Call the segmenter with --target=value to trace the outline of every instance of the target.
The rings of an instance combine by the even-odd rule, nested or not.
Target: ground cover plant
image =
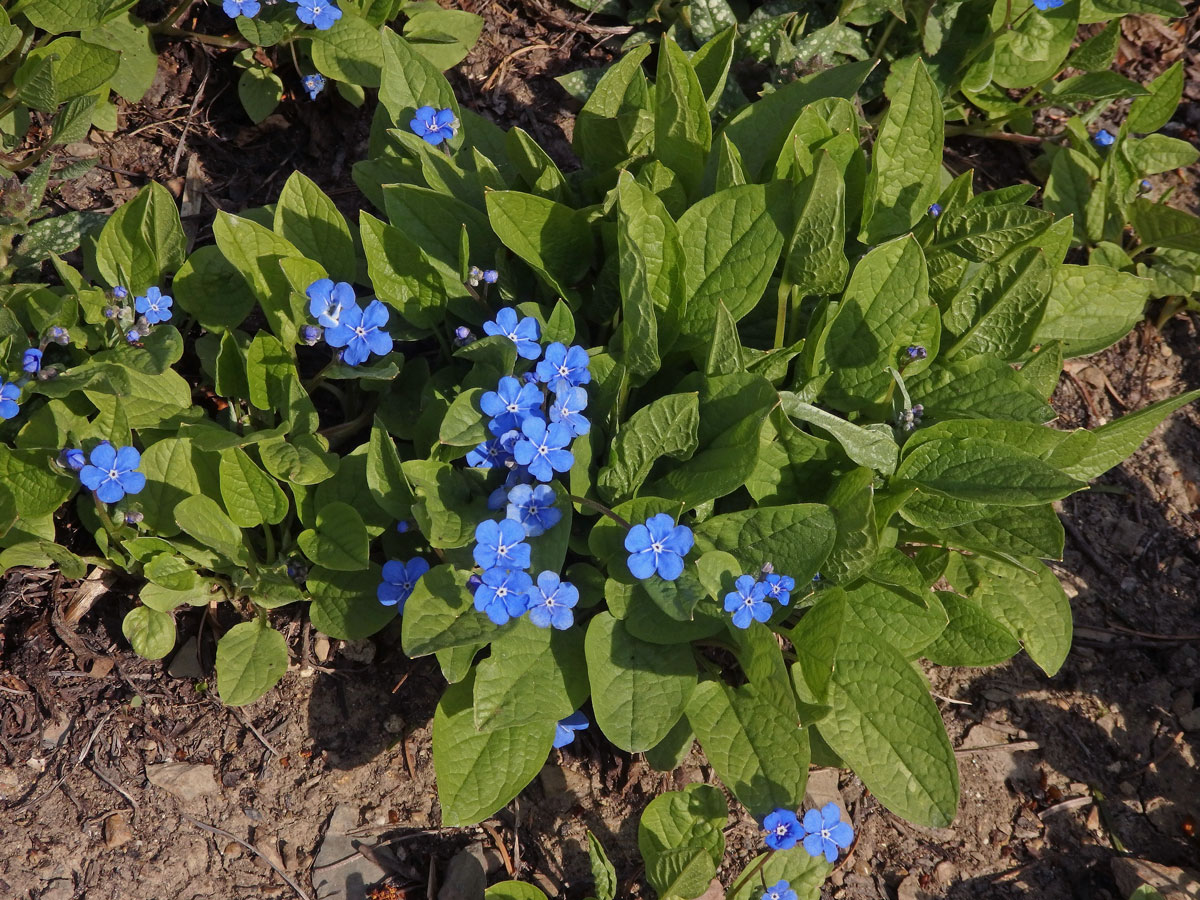
[[[898,74],[869,157],[852,98],[871,66],[848,65],[789,86],[711,126],[729,64],[718,43],[694,61],[665,42],[651,83],[638,50],[605,75],[580,116],[575,141],[584,168],[567,176],[518,128],[505,133],[459,108],[436,68],[400,36],[384,31],[377,155],[356,171],[378,209],[352,227],[310,180],[293,175],[274,207],[218,216],[214,244],[188,254],[171,197],[151,186],[109,220],[78,270],[52,256],[61,286],[10,286],[4,310],[2,566],[54,562],[74,578],[91,562],[147,579],[124,630],[139,653],[160,658],[175,645],[175,616],[225,600],[247,619],[225,631],[217,652],[217,689],[226,703],[245,704],[271,688],[287,666],[287,643],[270,626],[270,609],[307,601],[313,625],[334,637],[359,638],[390,627],[411,656],[435,655],[449,684],[433,724],[443,823],[479,821],[519,793],[567,731],[592,723],[615,745],[670,769],[695,736],[730,792],[765,824],[761,890],[814,894],[847,838],[832,820],[797,815],[810,760],[851,766],[887,806],[918,823],[947,824],[958,800],[954,755],[914,659],[954,665],[992,665],[1024,648],[1046,672],[1057,670],[1069,646],[1070,606],[1042,559],[1061,556],[1062,532],[1050,506],[1126,456],[1184,396],[1087,433],[1049,430],[1047,398],[1066,356],[1111,344],[1141,316],[1148,286],[1106,264],[1063,265],[1075,226],[1030,206],[1019,188],[973,195],[968,176],[945,183],[941,170],[942,103],[922,62]],[[647,878],[664,895],[697,896],[718,866],[722,811],[710,787],[647,810]],[[94,545],[60,543],[55,512],[69,500]],[[758,896],[756,862],[731,895]]]

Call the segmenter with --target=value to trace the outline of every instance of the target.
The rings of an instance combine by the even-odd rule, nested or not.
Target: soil
[[[0,898],[31,900],[251,897],[432,897],[474,844],[491,880],[512,876],[538,884],[550,897],[581,898],[589,893],[586,832],[595,832],[613,857],[623,898],[649,897],[636,848],[636,818],[657,792],[715,778],[695,750],[674,774],[655,773],[640,756],[617,753],[589,731],[550,758],[538,779],[507,809],[477,828],[440,828],[431,761],[430,719],[443,682],[432,661],[405,659],[394,629],[353,645],[329,641],[280,615],[295,661],[277,689],[247,708],[226,708],[207,690],[214,640],[203,610],[179,617],[181,640],[196,636],[199,647],[162,663],[134,657],[119,629],[131,586],[117,584],[78,621],[67,624],[79,587],[50,570],[16,569],[0,580]],[[1058,572],[1075,608],[1076,644],[1062,672],[1049,679],[1023,656],[994,670],[930,669],[932,685],[959,757],[963,799],[953,828],[911,826],[883,809],[852,774],[813,773],[815,800],[839,796],[852,815],[858,839],[823,890],[829,898],[1119,898],[1110,863],[1125,853],[1169,865],[1198,866],[1195,820],[1200,817],[1200,461],[1200,410],[1176,412],[1128,461],[1061,506],[1069,543]],[[111,210],[153,178],[184,201],[192,236],[201,241],[215,209],[235,210],[272,201],[292,168],[308,174],[350,212],[359,204],[348,166],[362,155],[371,114],[324,96],[316,102],[285,100],[277,114],[255,127],[241,113],[227,52],[188,42],[164,46],[158,78],[145,101],[122,108],[120,138],[98,135],[70,151],[100,160],[88,176],[60,187],[55,201],[65,208]],[[619,25],[546,0],[462,0],[488,22],[477,49],[451,76],[461,102],[502,125],[521,125],[568,168],[574,103],[552,78],[610,61],[623,33]],[[1109,351],[1070,364],[1053,399],[1060,427],[1095,427],[1113,416],[1200,385],[1200,321],[1181,313],[1159,332],[1145,324]],[[1124,74],[1145,81],[1182,56],[1189,70],[1185,101],[1169,128],[1191,140],[1200,121],[1200,65],[1193,47],[1200,10],[1178,24],[1126,18],[1120,63]],[[1017,146],[959,142],[947,159],[1019,180],[1028,161]],[[761,847],[755,824],[734,804],[721,877],[726,884]],[[1192,171],[1172,176],[1176,204],[1198,211]]]

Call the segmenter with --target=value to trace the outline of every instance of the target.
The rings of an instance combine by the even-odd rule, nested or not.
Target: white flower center
[[[570,369],[565,365],[560,365],[558,368],[559,375],[565,377],[569,375]]]
[[[782,837],[786,836],[787,832],[787,825],[781,824],[775,828],[775,832],[777,836]]]
[[[658,542],[651,543],[651,548],[654,553],[658,554],[662,553],[664,549],[662,543]]]
[[[108,471],[107,474],[108,479],[113,480],[117,480],[119,476],[119,471],[114,468]]]
[[[360,326],[354,329],[356,335],[361,338],[365,338],[366,333],[367,333],[365,329]]]

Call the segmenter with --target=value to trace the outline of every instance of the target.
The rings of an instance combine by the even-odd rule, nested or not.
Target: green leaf
[[[1042,12],[1034,9],[1028,0],[1015,0],[1010,6],[998,3],[992,8],[991,25],[993,30],[1002,29],[1006,14],[1011,16],[1011,29],[1001,32],[994,45],[992,80],[1002,88],[1022,88],[1035,85],[1054,76],[1069,53],[1077,30],[1080,8],[1078,0],[1069,0],[1062,6]]]
[[[408,18],[404,28],[405,36],[413,42],[412,47],[440,70],[450,69],[460,63],[468,54],[479,38],[484,22],[480,16],[463,10],[438,8],[435,4],[421,8],[413,5],[408,7]]]
[[[176,628],[173,616],[144,606],[133,608],[122,620],[122,631],[137,654],[143,658],[153,660],[163,658],[173,649],[176,641]]]
[[[447,687],[436,709],[433,722],[433,757],[443,824],[450,826],[470,825],[485,819],[509,802],[537,775],[550,751],[555,732],[555,723],[544,719],[519,726],[476,731],[473,720],[472,699],[474,676]]]
[[[680,718],[696,683],[696,668],[690,647],[686,645],[653,645],[632,637],[621,622],[605,611],[589,622],[585,644],[585,652],[597,724],[607,737],[621,749],[631,752],[646,751],[660,742]]]
[[[656,158],[679,175],[689,195],[696,196],[703,174],[703,162],[711,146],[712,132],[706,97],[691,63],[675,41],[668,36],[660,42],[656,77],[654,146]]]
[[[565,177],[551,158],[528,133],[518,127],[513,127],[506,133],[506,142],[509,158],[525,183],[534,194],[556,201],[562,201],[568,198],[569,190]]]
[[[240,527],[252,527],[267,523],[272,525],[281,522],[290,508],[288,499],[276,481],[264,472],[241,448],[232,448],[222,452],[219,470],[221,497],[232,521]]]
[[[1056,415],[1035,388],[1027,383],[1009,364],[988,353],[944,363],[939,362],[907,382],[911,399],[924,405],[924,421],[928,423],[954,418],[999,418],[1041,423],[1051,420]]]
[[[468,235],[471,253],[477,258],[493,258],[500,246],[484,214],[468,203],[440,192],[414,185],[388,185],[384,191],[389,220],[406,235],[413,244],[425,251],[444,273],[460,281],[460,256],[463,230]]]
[[[410,657],[421,657],[446,648],[484,645],[513,626],[496,627],[485,615],[474,610],[472,594],[465,588],[469,573],[446,565],[441,565],[433,568],[418,581],[413,593],[406,602],[403,620],[402,643],[404,651]]]
[[[476,524],[488,515],[486,508],[486,495],[472,494],[470,478],[478,485],[480,480],[480,473],[455,469],[446,464],[420,460],[409,460],[402,465],[403,472],[411,485],[417,501],[413,506],[413,512],[421,531],[434,547],[446,549],[464,546],[472,541]]]
[[[1135,133],[1148,133],[1157,131],[1170,121],[1181,101],[1185,78],[1182,60],[1178,60],[1160,75],[1147,85],[1149,96],[1139,98],[1134,101],[1123,124],[1123,130]]]
[[[312,597],[310,615],[314,627],[332,637],[345,640],[358,640],[377,633],[396,617],[396,607],[385,606],[378,601],[376,590],[381,581],[381,574],[378,567],[373,565],[368,569],[353,572],[337,571],[315,566],[308,574],[305,584]],[[425,581],[423,576],[418,585]]]
[[[256,700],[277,684],[287,669],[288,651],[284,637],[260,618],[252,622],[245,622],[235,626],[225,633],[218,642],[216,656],[216,668],[219,694],[222,702],[230,706],[241,706]]]
[[[1187,141],[1160,134],[1152,134],[1142,139],[1127,139],[1124,145],[1125,150],[1135,168],[1143,175],[1151,175],[1166,172],[1193,165],[1200,156],[1200,151]]]
[[[655,462],[664,455],[680,460],[689,459],[698,445],[699,409],[698,395],[694,393],[665,395],[656,399],[633,414],[613,442],[608,464],[597,475],[597,486],[603,498],[614,504],[632,498],[644,482]]]
[[[720,791],[710,785],[692,784],[680,791],[667,792],[653,799],[643,812],[638,828],[638,846],[646,865],[646,878],[662,898],[696,897],[706,889],[724,855],[725,844],[723,831],[728,815],[727,803]]]
[[[727,18],[723,13],[711,18],[710,22],[715,29],[703,45],[692,56],[690,60],[701,88],[705,95],[708,111],[715,110],[726,88],[728,75],[733,58],[737,36],[736,17]],[[707,6],[729,9],[723,0],[707,0]],[[716,27],[719,22],[725,22],[720,27]]]
[[[83,30],[99,26],[133,4],[127,0],[47,0],[25,0],[11,5],[9,12],[13,17],[20,12],[34,25],[52,34]]]
[[[460,393],[450,405],[439,427],[438,439],[441,444],[455,448],[474,447],[480,443],[489,439],[491,435],[485,423],[485,417],[481,412],[478,405],[480,398],[485,391],[481,388],[471,388]]]
[[[18,516],[22,519],[35,519],[52,514],[63,504],[76,488],[76,481],[51,468],[48,464],[48,453],[44,450],[14,450],[0,443],[0,482],[10,490]]]
[[[220,212],[212,225],[216,243],[228,261],[233,264],[249,284],[262,307],[272,331],[286,346],[296,343],[297,323],[303,319],[306,312],[300,296],[293,302],[291,284],[280,265],[283,259],[303,259],[303,254],[288,241],[252,220]]]
[[[940,191],[940,176],[944,138],[944,123],[940,93],[919,57],[914,57],[902,73],[893,72],[894,87],[889,96],[891,102],[884,116],[873,148],[871,169],[867,183],[862,236],[864,243],[874,244],[904,233],[921,220],[930,204],[936,200]]]
[[[355,508],[343,502],[332,502],[321,507],[317,512],[315,529],[302,531],[297,538],[297,544],[311,561],[324,567],[341,571],[355,571],[364,569],[368,567],[369,539],[362,517]]]
[[[484,893],[484,900],[546,900],[546,895],[538,888],[526,883],[518,881],[505,881],[489,886]]]
[[[1083,483],[1066,475],[1036,456],[1014,446],[976,438],[936,438],[922,443],[905,456],[896,472],[896,478],[916,484],[919,492],[929,492],[964,501],[1009,506],[1027,506],[1062,498],[1082,488]]]
[[[958,773],[954,755],[939,712],[920,673],[899,653],[874,634],[847,624],[842,633],[829,692],[830,714],[815,726],[831,747],[889,810],[915,823],[935,827],[947,827],[954,818],[958,802]]]
[[[735,320],[740,320],[759,302],[777,262],[784,242],[780,222],[787,215],[779,209],[785,200],[783,191],[757,184],[746,184],[725,189],[702,199],[680,216],[679,231],[684,249],[686,294],[689,299],[681,324],[682,330],[696,339],[706,339],[711,332],[719,304],[723,302]]]
[[[942,320],[948,331],[960,337],[943,353],[946,359],[964,352],[969,354],[990,353],[1005,359],[1014,359],[1024,354],[1034,341],[1034,334],[1044,315],[1055,269],[1041,248],[1031,247],[1019,250],[980,270],[953,298]]]
[[[649,110],[650,102],[649,84],[640,67],[651,49],[648,43],[633,49],[612,65],[599,81],[578,115],[573,136],[573,146],[580,157],[599,170],[617,167],[632,155],[638,147],[651,138],[654,126],[653,117]]]
[[[793,504],[727,513],[710,518],[695,529],[697,547],[703,551],[715,549],[731,553],[748,572],[760,569],[764,562],[771,562],[777,571],[789,573],[799,585],[806,583],[819,569],[833,547],[836,531],[834,519],[828,507],[818,504]]]
[[[1121,36],[1121,20],[1117,18],[1112,20],[1099,32],[1081,43],[1067,61],[1067,67],[1087,72],[1102,72],[1109,69],[1112,65]]]
[[[880,400],[894,383],[887,367],[898,365],[905,347],[914,342],[919,317],[930,304],[928,297],[928,280],[923,253],[916,239],[910,235],[875,248],[855,266],[844,295],[828,326],[825,349],[827,365],[833,370],[822,395],[839,408],[847,410],[862,409]]]
[[[240,565],[246,565],[249,555],[243,541],[242,532],[212,498],[201,494],[184,498],[176,504],[174,514],[177,526],[203,545],[217,551]]]
[[[532,266],[547,279],[548,286],[565,296],[569,294],[568,288],[580,281],[593,263],[593,236],[585,215],[579,211],[543,198],[515,191],[491,191],[485,197],[489,219],[496,234],[507,247]]]
[[[288,241],[304,256],[321,264],[332,280],[354,282],[357,270],[353,241],[345,219],[329,197],[311,180],[299,172],[293,172],[286,182],[275,207],[274,230]]]
[[[382,32],[383,63],[379,97],[394,123],[402,123],[405,127],[417,108],[428,105],[438,108],[450,108],[459,116],[459,108],[452,89],[437,67],[418,52],[411,44],[387,27]]]
[[[618,184],[618,248],[629,246],[639,251],[644,270],[645,284],[655,308],[658,333],[658,345],[664,350],[669,349],[678,335],[679,323],[687,302],[684,286],[685,257],[677,226],[660,198],[646,187],[622,174]]]
[[[61,37],[43,46],[35,45],[26,58],[25,62],[12,77],[12,85],[17,88],[17,99],[34,108],[49,112],[68,100],[94,92],[103,85],[118,71],[120,56],[115,50],[86,42],[75,37]],[[43,64],[49,62],[48,68]]]
[[[1131,456],[1156,427],[1168,416],[1181,407],[1200,398],[1200,391],[1193,390],[1169,399],[1157,402],[1133,413],[1129,413],[1094,430],[1095,446],[1082,459],[1064,467],[1064,471],[1071,476],[1084,481],[1097,477]]]
[[[251,343],[246,354],[247,379],[251,404],[258,409],[278,412],[288,423],[292,431],[302,433],[314,432],[319,425],[315,406],[300,382],[293,360],[281,342],[267,333],[260,331]]]
[[[412,492],[404,475],[396,446],[377,416],[368,443],[367,482],[372,496],[379,507],[396,519],[401,521],[410,517],[413,499]]]
[[[1060,266],[1055,272],[1045,314],[1034,336],[1037,343],[1060,340],[1065,357],[1085,356],[1108,347],[1126,335],[1143,317],[1151,286],[1148,280],[1099,265],[1077,266]]]
[[[760,900],[763,882],[773,884],[781,880],[787,881],[801,900],[816,900],[820,895],[821,889],[832,871],[832,867],[826,862],[823,856],[811,857],[801,844],[788,850],[780,851],[770,851],[748,862],[745,871],[761,872],[762,881],[755,877],[744,879],[740,875],[737,882],[740,886],[736,892],[729,892],[726,900]]]
[[[976,600],[948,592],[939,592],[940,601],[948,616],[948,624],[939,636],[924,649],[924,656],[937,665],[967,666],[978,667],[996,665],[1007,660],[1020,651],[1021,645],[1005,626],[989,615]]]
[[[110,285],[123,285],[134,293],[144,293],[146,288],[156,285],[163,286],[163,276],[179,268],[184,262],[186,241],[175,202],[166,189],[152,182],[112,215],[101,232],[96,244],[96,264],[100,274]]]
[[[713,681],[705,681],[698,685],[688,703],[687,717],[699,740],[706,757],[725,785],[757,820],[776,808],[797,809],[802,802],[808,773],[809,753],[807,732],[798,727],[794,714],[789,714],[777,703],[750,684],[735,688]]]
[[[854,462],[889,475],[895,471],[899,449],[892,437],[883,431],[864,428],[798,399],[797,395],[781,391],[779,395],[783,411],[789,416],[814,425],[831,435],[840,445],[845,454]]]
[[[627,370],[640,379],[646,379],[658,372],[661,363],[658,332],[654,300],[650,292],[647,265],[638,246],[628,238],[624,230],[618,229],[621,306],[621,358]]]
[[[932,593],[919,595],[922,604],[907,591],[902,593],[887,586],[871,582],[866,582],[846,592],[846,626],[859,628],[872,634],[885,635],[888,644],[908,660],[916,659],[921,653],[946,627],[948,617]]]
[[[144,567],[144,574],[150,581],[172,591],[187,592],[194,591],[196,584],[196,574],[192,565],[179,557],[166,553],[155,555]]]
[[[217,246],[208,245],[197,249],[189,256],[177,273],[172,283],[172,294],[178,307],[197,318],[198,323],[207,328],[222,330],[232,328],[242,323],[256,304],[255,294],[235,264],[228,260]]]
[[[447,277],[428,255],[398,229],[384,223],[365,212],[360,212],[360,231],[370,279],[379,298],[395,308],[407,321],[420,328],[434,328],[442,322],[448,297],[460,296],[457,292],[463,290],[460,283],[454,291],[448,290]]]
[[[260,124],[276,110],[284,92],[283,82],[274,72],[264,67],[256,65],[242,71],[238,81],[238,96],[247,115],[254,124]]]
[[[783,279],[795,286],[801,295],[831,294],[839,293],[845,285],[849,269],[844,250],[845,222],[845,186],[841,171],[827,152],[817,154],[814,173],[802,181],[796,190],[793,205],[794,226],[784,254]]]
[[[1145,247],[1159,247],[1195,253],[1200,252],[1200,217],[1145,198],[1138,198],[1129,207],[1130,222]]]
[[[375,88],[380,86],[384,58],[380,32],[351,8],[342,8],[342,16],[330,29],[306,32],[312,39],[311,49],[313,62],[319,72],[340,82]]]
[[[792,679],[801,700],[807,703],[826,703],[827,697],[846,615],[846,594],[839,587],[821,592],[814,604],[792,630],[790,636],[798,662],[792,666]]]
[[[616,872],[601,842],[589,829],[587,833],[589,862],[592,876],[595,900],[615,900],[618,887]]]
[[[521,617],[513,628],[492,642],[490,655],[478,665],[473,694],[474,724],[478,731],[515,726],[534,722],[557,721],[573,713],[587,698],[588,678],[583,656],[583,629],[573,628],[566,631],[538,628],[526,617]]]

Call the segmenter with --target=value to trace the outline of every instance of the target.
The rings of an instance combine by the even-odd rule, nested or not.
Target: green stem
[[[775,850],[768,850],[756,863],[744,872],[742,877],[729,889],[728,896],[734,896],[762,870],[768,860],[774,854]]]
[[[275,541],[272,528],[269,524],[264,523],[263,530],[265,541],[265,547],[266,563],[271,564],[276,561],[276,554]]]
[[[877,61],[882,59],[883,52],[897,24],[898,20],[895,15],[892,15],[882,34],[874,52],[872,58]]]
[[[318,434],[326,438],[331,450],[335,449],[346,439],[371,422],[375,411],[376,403],[371,403],[353,419],[335,426],[319,431]]]
[[[627,531],[631,529],[632,525],[626,520],[615,512],[610,508],[600,503],[589,498],[572,495],[568,495],[573,502],[591,508],[610,518]]]
[[[179,28],[172,25],[152,28],[155,33],[170,37],[177,37],[226,49],[246,49],[251,46],[247,41],[229,36],[210,35]]]
[[[781,349],[784,345],[788,310],[792,289],[791,283],[782,279],[778,291],[776,325],[773,345],[774,349]]]
[[[180,0],[164,18],[150,27],[152,31],[158,32],[163,29],[173,26],[186,11],[194,4],[195,0]]]

